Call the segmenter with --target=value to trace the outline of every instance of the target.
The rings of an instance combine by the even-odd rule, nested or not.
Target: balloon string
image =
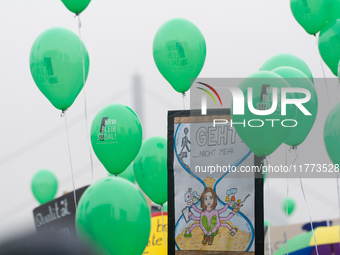
[[[291,162],[292,166],[298,159],[299,155],[298,149],[297,151],[297,146],[291,146],[289,149],[289,153],[290,153],[294,151],[295,153],[295,157],[292,163]]]
[[[289,254],[288,251],[288,244],[289,246],[288,240],[289,242],[288,233],[289,219],[288,210],[288,206],[289,190],[289,180],[288,176],[289,174],[287,171],[287,192],[286,196],[287,200],[286,203],[287,201],[286,210],[286,233],[287,239],[286,248],[287,254]],[[286,150],[285,151],[285,162],[286,166],[288,166],[287,153],[287,151],[289,147],[287,146]]]
[[[288,210],[288,206],[289,190],[289,179],[287,176],[287,194],[286,209],[286,221],[287,219],[286,228],[287,244],[287,254],[289,254],[288,251],[289,240],[288,235],[289,218]]]
[[[185,110],[185,98],[186,94],[184,93],[182,93],[183,103],[183,110]]]
[[[313,226],[312,219],[310,212],[310,211],[305,194],[302,181],[301,174],[299,170],[299,178],[301,189],[303,196],[307,209],[310,221],[311,228],[315,244],[316,254],[319,255],[318,250],[316,239],[316,238]],[[297,157],[299,156],[297,147],[294,148],[296,156]]]
[[[86,84],[85,77],[85,68],[83,51],[82,47],[81,32],[81,22],[80,15],[77,15],[78,19],[78,28],[80,44],[81,55],[82,59],[83,79],[84,107],[85,119],[85,123],[86,133],[89,151],[91,166],[91,179],[93,184],[94,175],[93,166],[92,152],[91,151],[90,140],[88,124],[87,104],[86,95],[86,89],[85,82]]]
[[[302,192],[305,202],[306,203],[309,216],[310,220],[311,227],[312,231],[315,244],[315,247],[317,255],[319,255],[317,245],[316,239],[313,226],[312,221],[312,220],[309,209],[305,195],[303,187],[302,180],[300,173],[299,171],[299,173],[300,177],[299,175],[300,184]]]
[[[286,249],[288,255],[289,253],[288,254],[289,245],[288,231],[289,221],[288,207],[289,189],[289,177],[288,179],[289,172],[287,172],[287,192],[286,197],[287,195],[286,212],[286,228],[287,238]],[[286,166],[288,166],[287,151],[290,153],[293,151],[295,151],[295,157],[292,163],[290,164],[292,165],[298,160],[299,154],[298,149],[297,151],[297,146],[291,146],[293,147],[288,147],[287,149],[285,152],[286,156],[285,160]]]
[[[339,185],[339,171],[337,174],[337,191],[338,201],[338,205],[339,209],[338,207],[339,217],[339,249],[340,247],[340,201],[339,188],[340,190]]]
[[[325,86],[328,98],[329,103],[332,108],[331,98],[330,97],[328,85],[327,80],[325,74],[325,73],[322,61],[321,55],[319,53],[319,59],[322,70],[325,83]],[[317,44],[318,40],[318,37],[315,36],[316,40],[316,45],[319,45]]]
[[[329,92],[327,80],[325,76],[325,74],[323,64],[320,56],[320,62],[322,69],[324,79],[327,93],[328,98],[330,105],[331,107],[332,105]]]
[[[165,254],[167,254],[166,244],[165,233],[165,228],[163,214],[163,205],[161,205],[161,212],[162,220],[163,234],[164,246],[165,250]]]
[[[268,174],[267,172],[266,179],[266,206],[267,204],[266,208],[269,208],[268,204],[269,198],[268,200],[269,192],[269,181]],[[268,229],[267,231],[268,233],[268,243],[269,255],[271,255],[271,240],[270,236],[271,238],[270,227],[270,222],[268,222],[268,227],[267,225]],[[267,157],[269,156],[264,156],[265,165],[268,167],[269,165]],[[267,218],[270,219],[269,216],[269,209],[267,212]]]
[[[62,113],[61,117],[64,117],[65,123],[66,132],[67,138],[68,148],[69,154],[70,166],[72,178],[73,189],[74,199],[75,209],[77,209],[77,204],[76,197],[75,186],[73,170],[72,165],[71,152],[69,139],[68,128],[67,123],[66,110],[63,110]]]

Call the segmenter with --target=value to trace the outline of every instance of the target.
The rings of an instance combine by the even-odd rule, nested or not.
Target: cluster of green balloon
[[[319,50],[321,57],[333,73],[334,75],[339,76],[338,71],[338,66],[340,58],[340,0],[290,0],[292,13],[300,25],[305,29],[307,33],[316,35],[320,31],[318,42]]]
[[[193,80],[197,78],[204,64],[206,55],[206,45],[204,37],[198,27],[188,20],[180,18],[175,18],[166,22],[160,27],[155,36],[153,44],[153,55],[155,63],[158,69],[163,76],[177,92],[184,93],[191,88]]]
[[[327,23],[322,29],[319,35],[318,42],[319,51],[322,58],[334,75],[338,76],[338,68],[340,57],[340,19],[336,19]]]
[[[326,22],[335,18],[335,16],[340,16],[333,8],[333,2],[339,2],[338,0],[290,0],[290,5],[292,13],[297,22],[304,28],[307,33],[314,35],[317,33],[325,26]],[[335,4],[334,7],[338,6],[338,3]]]
[[[155,203],[159,205],[163,205],[167,200],[167,140],[162,137],[155,136],[149,138],[144,141],[140,150],[137,156],[134,161],[133,166],[134,174],[137,182],[140,187],[149,198]]]
[[[281,94],[281,89],[289,87],[288,83],[280,76],[270,71],[260,71],[249,76],[240,83],[238,87],[243,91],[244,97],[246,100],[248,97],[248,93],[250,93],[246,105],[249,105],[244,110],[244,115],[236,115],[232,110],[232,118],[234,123],[245,123],[245,125],[235,125],[235,129],[240,137],[255,155],[262,157],[268,156],[273,152],[285,141],[292,129],[291,124],[284,125],[280,124],[286,120],[284,119],[295,119],[296,115],[296,109],[293,105],[289,104],[286,107],[286,115],[281,115],[281,110],[277,105],[278,99],[274,105],[275,95],[279,98]],[[259,115],[252,112],[256,111],[261,111],[266,109],[268,113],[267,115]],[[287,92],[286,98],[292,98],[295,96]],[[268,122],[267,119],[273,119],[278,120],[276,123]],[[275,89],[277,90],[277,94],[273,94]],[[254,111],[249,111],[251,106]]]
[[[311,97],[309,101],[303,104],[303,105],[308,111],[311,115],[305,115],[302,111],[297,109],[296,116],[297,126],[293,128],[288,136],[284,141],[284,143],[290,146],[296,146],[301,144],[305,140],[314,124],[317,114],[318,104],[318,100],[316,91],[313,82],[313,77],[311,72],[306,63],[298,57],[291,54],[277,54],[266,61],[263,65],[260,70],[264,70],[271,71],[277,74],[281,77],[285,79],[289,86],[293,88],[303,88],[307,90],[311,93]],[[300,99],[305,97],[305,95],[300,93],[294,93],[294,97]]]
[[[287,198],[285,199],[284,199],[282,207],[283,207],[283,210],[286,215],[287,213],[289,217],[294,211],[295,209],[295,203],[293,199],[291,198]]]
[[[338,68],[340,57],[340,0],[290,0],[291,9],[294,17],[301,26],[305,29],[307,33],[314,35],[320,31],[318,42],[319,51],[322,58],[334,75],[339,77]]]
[[[89,58],[87,50],[82,41],[82,51],[80,45],[80,38],[74,33],[66,28],[54,27],[47,30],[40,34],[33,44],[31,49],[29,61],[30,63],[30,68],[33,79],[39,89],[55,108],[62,110],[68,109],[73,103],[80,92],[84,85],[83,66],[83,62],[84,60],[85,74],[85,79],[87,78],[89,67]]]
[[[53,172],[52,172],[48,170],[44,169],[39,171],[34,175],[34,176],[31,183],[31,187],[33,194],[40,204],[42,204],[51,201],[55,196],[57,192],[58,188],[58,182],[56,177]]]
[[[117,175],[123,172],[135,158],[139,151],[142,143],[142,127],[139,119],[135,112],[130,108],[121,104],[112,104],[105,107],[98,112],[93,121],[91,127],[91,141],[93,149],[97,157],[109,173]]]
[[[83,194],[79,202],[76,214],[76,227],[78,236],[86,241],[86,242],[96,246],[103,251],[103,254],[121,254],[138,255],[142,254],[148,242],[151,225],[151,216],[149,207],[141,191],[133,184],[129,181],[122,178],[107,177],[92,184]]]
[[[92,0],[61,0],[67,9],[72,12],[78,15],[79,14],[85,10],[91,1]]]
[[[340,163],[340,152],[339,154],[340,148],[340,103],[338,103],[330,112],[327,117],[324,127],[324,140],[327,152],[333,164],[338,164],[339,167]]]

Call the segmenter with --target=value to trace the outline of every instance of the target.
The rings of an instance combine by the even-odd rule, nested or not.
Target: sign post
[[[38,234],[42,234],[51,231],[67,235],[76,236],[75,219],[76,207],[75,209],[74,196],[73,191],[62,196],[44,204],[34,209],[33,212],[36,230]],[[86,186],[76,190],[76,198],[77,204],[84,191],[89,187]]]

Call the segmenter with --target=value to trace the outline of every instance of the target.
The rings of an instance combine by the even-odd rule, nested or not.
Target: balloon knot
[[[60,117],[64,117],[65,115],[65,111],[66,113],[67,109],[63,110],[62,111]]]
[[[289,150],[289,154],[290,153],[298,148],[296,147],[298,146],[290,146]]]

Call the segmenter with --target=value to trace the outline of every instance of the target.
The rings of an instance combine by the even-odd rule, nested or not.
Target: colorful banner
[[[195,116],[195,112],[191,111],[169,112],[169,132],[168,136],[169,154],[172,153],[171,157],[172,165],[169,171],[174,175],[169,180],[169,218],[174,218],[174,228],[168,227],[175,233],[169,232],[174,239],[169,248],[170,255],[176,250],[194,251],[245,252],[254,252],[263,249],[263,216],[262,183],[256,181],[254,172],[242,171],[252,169],[253,166],[259,167],[261,159],[255,156],[236,133],[235,128],[227,124],[223,126],[213,127],[213,119],[227,119],[231,116],[221,111],[213,116]],[[255,220],[261,226],[255,231]]]

